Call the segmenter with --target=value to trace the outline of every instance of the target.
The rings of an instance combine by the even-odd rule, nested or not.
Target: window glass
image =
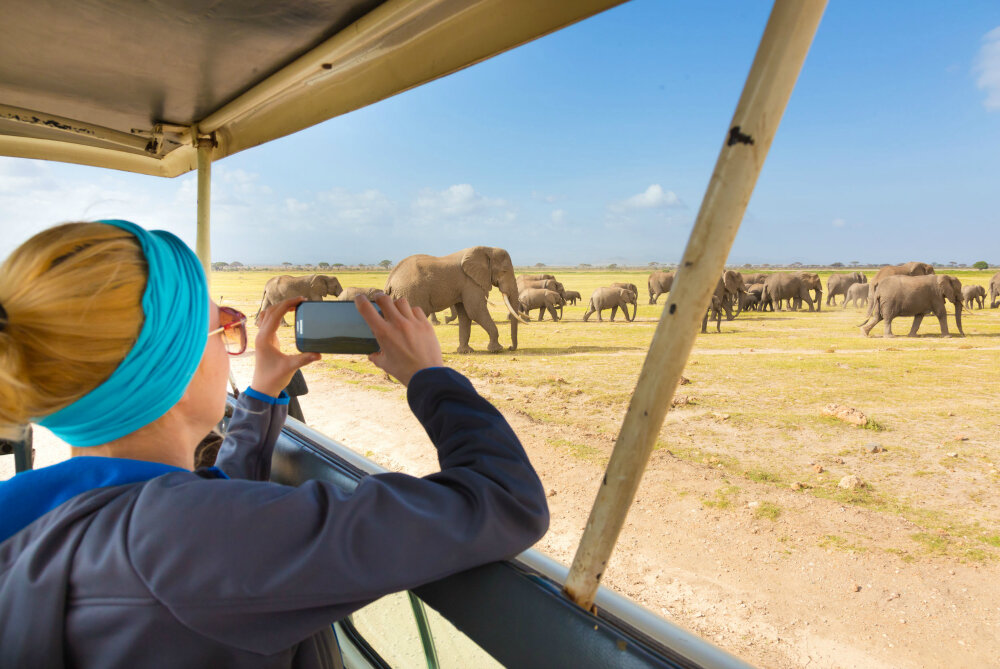
[[[446,619],[429,606],[423,605],[423,609],[426,615],[436,650],[440,669],[466,669],[473,667],[480,669],[503,668],[500,664],[464,634],[456,628]]]
[[[395,669],[426,669],[427,663],[419,632],[407,592],[401,592],[385,596],[352,614],[351,619],[354,626],[371,647],[390,665]]]

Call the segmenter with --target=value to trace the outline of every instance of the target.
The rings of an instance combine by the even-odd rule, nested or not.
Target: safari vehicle
[[[201,3],[135,3],[129,0],[80,0],[53,8],[24,0],[5,2],[0,56],[0,155],[60,161],[168,177],[198,170],[197,250],[208,273],[211,261],[209,206],[212,162],[338,116],[443,76],[620,4],[622,0],[337,0],[324,3],[223,0],[202,8]],[[422,666],[603,667],[738,667],[746,664],[599,585],[715,285],[823,11],[826,0],[777,0],[731,124],[724,129],[722,149],[571,569],[530,550],[509,561],[488,565],[381,600],[335,624],[342,653],[330,663],[350,667]],[[362,477],[379,470],[375,464],[296,421],[288,421],[274,455],[273,479],[291,486],[318,477],[350,490]]]

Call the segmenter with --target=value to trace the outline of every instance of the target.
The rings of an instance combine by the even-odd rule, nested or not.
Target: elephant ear
[[[314,290],[320,289],[325,293],[329,293],[326,280],[324,276],[316,274],[312,276],[309,282],[310,288]]]
[[[486,247],[479,246],[470,248],[466,250],[462,257],[461,266],[465,274],[471,278],[478,286],[488,293],[492,288],[490,259],[490,255]]]

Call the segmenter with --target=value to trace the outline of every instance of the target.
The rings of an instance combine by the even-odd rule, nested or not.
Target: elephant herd
[[[420,306],[436,324],[435,312],[451,309],[447,322],[459,320],[459,354],[472,352],[469,342],[473,320],[489,334],[488,352],[503,351],[496,325],[489,311],[487,297],[493,287],[499,288],[511,326],[511,350],[517,350],[519,323],[529,323],[529,314],[536,308],[540,322],[547,312],[553,320],[561,320],[564,306],[582,300],[579,292],[569,291],[551,274],[521,275],[516,278],[509,252],[501,248],[479,246],[468,248],[446,256],[412,255],[397,263],[382,288],[343,287],[336,277],[319,274],[297,277],[287,275],[271,277],[266,284],[260,310],[291,297],[301,296],[318,301],[331,294],[337,300],[353,300],[358,294],[373,299],[383,293],[395,298],[405,297],[413,306]],[[912,262],[882,267],[871,281],[861,272],[831,274],[827,282],[827,306],[836,305],[836,296],[844,296],[843,309],[849,304],[868,307],[864,323],[858,324],[865,336],[880,322],[885,321],[885,336],[892,336],[891,323],[895,317],[914,317],[910,335],[915,335],[924,316],[932,313],[939,321],[943,335],[949,335],[945,307],[947,302],[954,304],[957,329],[962,335],[961,308],[985,307],[986,289],[981,286],[963,286],[955,276],[937,275],[928,263]],[[823,290],[819,275],[811,272],[787,272],[747,275],[728,269],[719,278],[702,322],[702,332],[706,332],[709,318],[714,318],[719,332],[723,313],[729,321],[744,311],[798,310],[804,302],[810,311],[821,311]],[[595,312],[600,322],[604,310],[610,309],[612,322],[620,308],[629,322],[636,318],[638,293],[636,284],[620,282],[594,290],[582,320],[587,321]],[[647,285],[650,305],[672,288],[675,273],[656,271],[649,275]],[[1000,271],[989,282],[990,308],[1000,306]]]

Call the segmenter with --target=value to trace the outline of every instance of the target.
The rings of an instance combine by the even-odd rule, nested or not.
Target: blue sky
[[[213,259],[252,262],[376,262],[417,253],[444,254],[476,243],[506,247],[517,264],[633,263],[674,262],[680,257],[771,6],[757,0],[686,2],[637,0],[449,77],[270,144],[222,160],[214,166]],[[1000,4],[994,1],[881,3],[842,0],[830,3],[761,175],[729,262],[736,263],[958,261],[1000,263]],[[36,231],[61,220],[119,217],[175,231],[194,244],[195,176],[167,180],[77,166],[0,158],[0,256]]]

